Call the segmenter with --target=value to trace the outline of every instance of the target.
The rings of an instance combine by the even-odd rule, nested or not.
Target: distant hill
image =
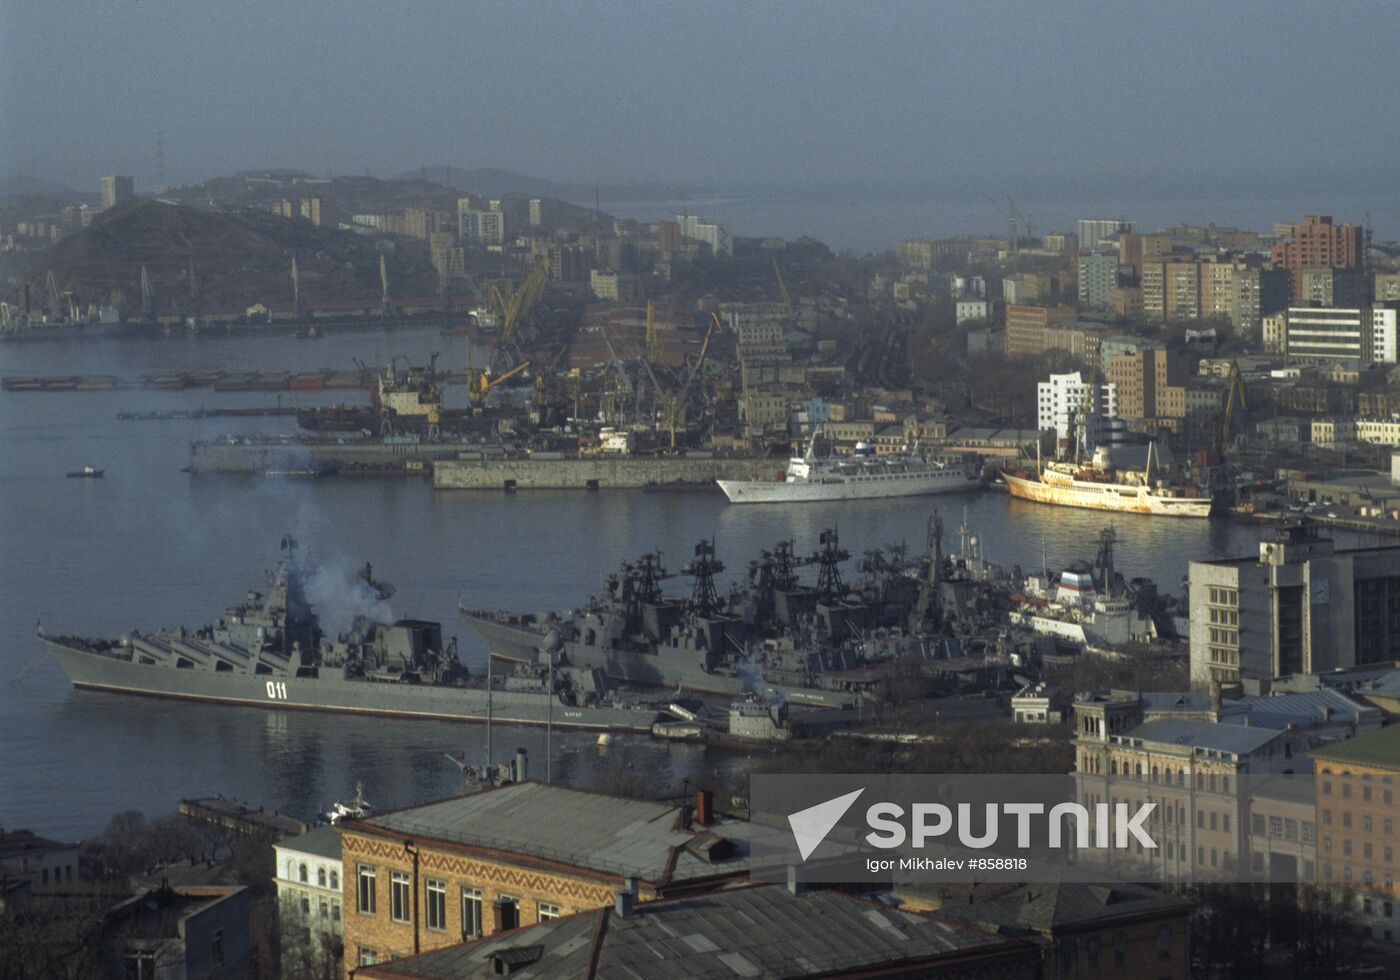
[[[42,178],[22,176],[0,177],[0,198],[11,197],[47,198],[68,202],[95,199],[97,194],[80,192],[56,182]]]
[[[290,262],[296,256],[303,298],[313,302],[317,299],[371,299],[380,295],[379,254],[384,246],[392,292],[400,297],[432,295],[438,285],[425,242],[398,238],[392,240],[317,227],[254,210],[231,212],[207,210],[143,198],[106,211],[85,229],[58,242],[27,269],[29,282],[41,289],[50,270],[61,289],[73,291],[82,302],[116,302],[139,309],[141,267],[146,266],[161,309],[190,307],[189,267],[192,259],[204,308],[241,308],[254,303],[291,304]]]
[[[515,173],[495,168],[464,169],[450,166],[434,166],[399,174],[395,180],[426,180],[460,191],[492,196],[520,196],[551,197],[570,202],[587,204],[593,202],[596,193],[601,200],[610,202],[681,199],[708,195],[710,191],[676,185],[643,182],[620,184],[594,185],[563,182]]]

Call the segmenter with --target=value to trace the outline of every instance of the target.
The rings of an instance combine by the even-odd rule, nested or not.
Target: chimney
[[[637,895],[637,878],[629,877],[624,879],[623,885],[615,897],[615,914],[626,919],[634,914]]]
[[[713,792],[706,789],[697,789],[695,800],[695,822],[703,826],[709,826],[715,822]]]
[[[789,893],[795,896],[803,894],[806,890],[804,885],[799,878],[799,868],[795,865],[788,865],[786,871],[786,886]]]

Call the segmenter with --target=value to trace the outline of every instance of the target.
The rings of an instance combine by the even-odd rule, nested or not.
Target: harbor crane
[[[773,258],[772,264],[781,301],[784,307],[786,312],[792,312],[795,308],[790,295],[786,287],[778,264],[776,258]]]
[[[1219,410],[1206,420],[1206,425],[1213,427],[1213,444],[1215,452],[1223,461],[1230,439],[1232,422],[1237,411],[1242,413],[1247,411],[1245,388],[1237,360],[1232,361],[1225,388],[1221,392]]]
[[[518,289],[508,281],[503,291],[493,284],[490,290],[491,300],[500,311],[501,327],[497,349],[493,362],[502,361],[500,372],[493,375],[490,367],[478,364],[477,344],[468,342],[466,367],[468,398],[474,410],[480,410],[492,388],[519,373],[529,366],[528,360],[510,366],[508,346],[520,321],[527,316],[543,292],[545,279],[541,266],[532,268]]]
[[[695,378],[699,374],[706,357],[709,344],[719,320],[717,314],[711,314],[710,322],[698,356],[682,383],[670,389],[661,383],[647,359],[642,361],[661,401],[661,426],[669,434],[669,450],[675,451],[677,431],[684,423],[686,401]]]

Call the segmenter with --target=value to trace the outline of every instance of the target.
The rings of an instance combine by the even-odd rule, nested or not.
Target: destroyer
[[[267,594],[250,592],[243,603],[229,608],[213,626],[147,634],[132,631],[117,639],[97,639],[39,634],[75,687],[281,709],[296,708],[453,720],[489,720],[580,728],[648,731],[663,713],[662,706],[610,690],[601,671],[521,667],[503,677],[473,677],[457,659],[455,639],[445,647],[439,623],[412,619],[379,620],[393,588],[374,580],[368,564],[350,583],[362,610],[348,630],[332,639],[324,635],[306,587],[317,566],[296,558],[296,543],[290,536],[283,538],[281,561],[267,573]]]
[[[783,482],[718,480],[718,484],[731,503],[780,503],[910,496],[974,490],[980,488],[980,475],[975,468],[961,462],[940,459],[925,460],[913,450],[879,457],[870,443],[858,443],[852,458],[818,457],[815,450],[820,432],[814,434],[803,456],[790,459]]]

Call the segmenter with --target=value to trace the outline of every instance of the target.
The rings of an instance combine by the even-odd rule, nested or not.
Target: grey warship
[[[209,627],[142,634],[134,630],[114,640],[49,635],[38,625],[38,635],[75,687],[277,709],[308,709],[376,715],[468,721],[484,720],[602,730],[647,732],[662,713],[661,706],[611,689],[602,671],[524,667],[496,676],[473,676],[457,659],[455,640],[444,646],[440,623],[413,619],[380,620],[356,614],[349,630],[328,638],[307,595],[307,580],[317,565],[297,558],[295,539],[284,537],[280,562],[266,573],[267,593],[253,591]],[[392,596],[392,587],[375,580],[368,564],[355,575],[354,587],[373,604]]]
[[[749,564],[745,582],[721,595],[714,576],[724,570],[711,542],[701,542],[681,572],[694,580],[689,601],[665,596],[662,583],[670,577],[657,554],[645,555],[608,577],[605,592],[578,610],[539,615],[460,608],[460,612],[497,658],[524,665],[537,664],[546,648],[561,662],[577,668],[601,670],[616,682],[730,696],[755,694],[799,706],[831,708],[852,706],[873,690],[880,678],[869,668],[903,657],[934,659],[956,655],[957,640],[934,632],[945,581],[940,545],[931,542],[929,556],[908,561],[902,546],[867,554],[861,564],[865,580],[855,587],[844,584],[840,565],[849,558],[833,528],[821,534],[819,551],[799,557],[790,541],[781,542]],[[818,567],[816,586],[803,585],[797,573],[804,564]]]

